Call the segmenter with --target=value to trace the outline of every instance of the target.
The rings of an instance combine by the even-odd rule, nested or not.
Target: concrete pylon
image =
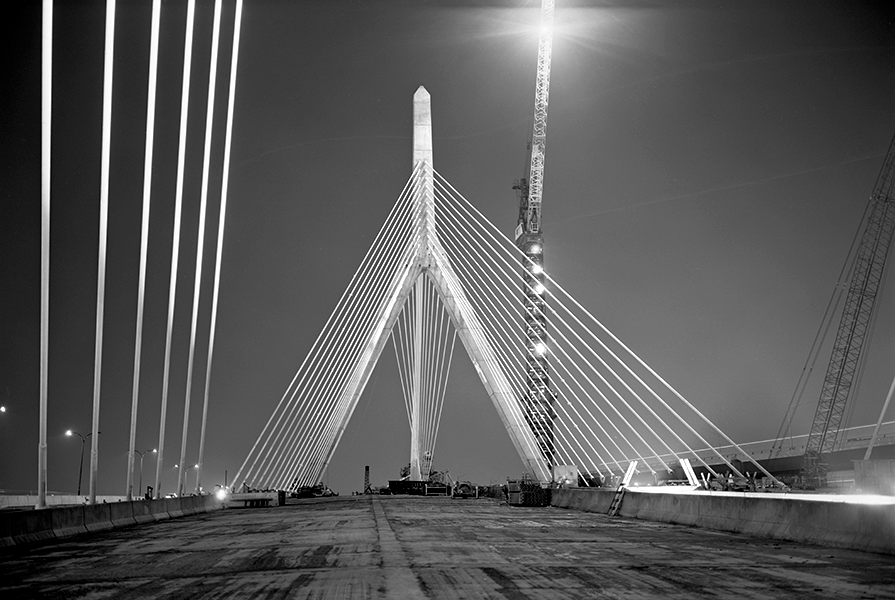
[[[526,421],[508,377],[499,367],[495,351],[487,337],[479,316],[467,298],[464,287],[451,266],[447,254],[439,241],[434,210],[434,193],[431,97],[422,85],[414,94],[413,131],[413,199],[418,225],[419,244],[415,259],[395,275],[380,309],[377,324],[368,338],[362,356],[342,390],[342,399],[347,409],[337,419],[338,432],[326,455],[323,471],[325,471],[398,318],[413,290],[422,283],[421,278],[426,277],[431,281],[457,333],[523,464],[524,471],[536,481],[546,482],[550,480],[550,470]],[[421,390],[427,385],[419,356],[414,356],[411,392],[411,427],[410,478],[418,481],[422,476],[421,459],[430,448],[420,448],[422,421],[420,417]],[[422,346],[422,310],[416,310],[413,326],[417,350]]]

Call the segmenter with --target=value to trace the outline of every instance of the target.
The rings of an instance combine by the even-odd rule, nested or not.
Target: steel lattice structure
[[[555,465],[554,423],[556,416],[551,388],[548,355],[548,335],[544,293],[544,245],[541,227],[541,213],[546,145],[546,132],[552,46],[552,34],[554,15],[554,0],[542,0],[537,69],[529,176],[520,180],[515,187],[519,192],[519,215],[516,231],[516,245],[525,255],[526,282],[522,287],[523,305],[525,313],[526,357],[526,386],[522,401],[526,409],[526,421],[534,434],[541,452],[550,467]]]
[[[828,469],[823,457],[834,450],[844,414],[863,360],[862,350],[871,328],[874,316],[874,305],[880,289],[895,228],[895,208],[893,204],[893,185],[895,181],[895,138],[894,136],[870,198],[870,204],[859,247],[852,266],[844,307],[808,440],[800,474],[806,484],[824,486]]]

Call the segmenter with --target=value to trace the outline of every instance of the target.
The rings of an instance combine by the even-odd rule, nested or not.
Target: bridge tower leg
[[[497,365],[496,354],[474,309],[466,297],[462,283],[453,270],[438,237],[435,220],[430,94],[421,86],[414,95],[413,163],[416,180],[414,184],[419,238],[417,256],[405,269],[396,275],[359,361],[342,392],[338,405],[347,407],[336,419],[337,434],[326,452],[320,473],[325,471],[340,440],[399,315],[415,288],[418,303],[421,298],[422,277],[428,277],[444,307],[522,461],[525,472],[535,480],[546,483],[551,477],[548,453],[543,450],[543,442],[529,422],[530,418],[514,392],[507,376]],[[411,426],[411,478],[417,480],[429,472],[428,448],[420,448],[423,423],[419,412],[424,381],[422,362],[417,355],[414,359]],[[418,304],[413,325],[417,349],[422,348],[422,307]],[[424,469],[422,465],[422,456],[427,456]]]
[[[423,382],[422,363],[423,305],[423,280],[421,276],[415,281],[414,336],[415,340],[414,347],[412,387],[411,394],[411,437],[410,460],[410,480],[419,481],[423,478],[420,462],[421,458],[422,420],[422,388]]]

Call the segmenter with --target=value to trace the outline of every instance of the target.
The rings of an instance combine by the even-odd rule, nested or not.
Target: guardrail
[[[151,522],[222,509],[222,503],[213,495],[147,500],[141,500],[47,508],[39,510],[12,510],[0,512],[0,548],[14,546],[53,539],[64,538],[91,532],[131,526],[141,523]]]

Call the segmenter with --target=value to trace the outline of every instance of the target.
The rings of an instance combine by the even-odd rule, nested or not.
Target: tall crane
[[[523,404],[527,423],[549,468],[553,468],[555,455],[554,426],[555,417],[554,400],[550,387],[544,291],[543,257],[543,238],[541,228],[541,211],[546,143],[546,128],[552,45],[552,29],[554,13],[554,0],[542,0],[533,127],[528,175],[515,183],[514,189],[518,190],[519,213],[515,234],[515,244],[528,258],[524,265],[526,274],[523,286],[523,300],[527,343],[526,372],[526,386]]]
[[[820,398],[808,438],[800,472],[804,485],[820,487],[826,485],[828,465],[823,457],[833,451],[846,407],[862,362],[862,349],[870,331],[874,314],[874,304],[879,292],[895,227],[895,208],[893,194],[895,182],[895,137],[893,137],[869,201],[867,216],[857,253],[852,264],[845,304],[834,343],[831,357],[823,383]]]

